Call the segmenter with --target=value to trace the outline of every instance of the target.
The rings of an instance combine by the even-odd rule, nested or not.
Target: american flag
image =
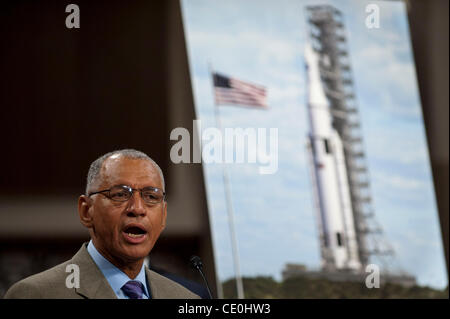
[[[218,73],[213,73],[213,77],[215,98],[216,105],[224,105],[222,104],[245,106],[250,107],[267,108],[267,99],[266,88],[260,85],[253,84],[236,79],[237,78],[228,77]]]

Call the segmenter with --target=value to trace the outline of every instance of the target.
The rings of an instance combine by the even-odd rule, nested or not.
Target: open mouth
[[[125,227],[123,231],[126,235],[132,238],[139,238],[144,236],[148,233],[147,232],[142,226],[138,225],[130,225],[126,227]]]

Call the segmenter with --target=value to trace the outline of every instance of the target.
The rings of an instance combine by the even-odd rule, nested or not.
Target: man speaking
[[[5,298],[109,298],[132,299],[168,298],[200,298],[185,288],[147,268],[144,264],[144,259],[150,252],[165,226],[167,214],[164,179],[161,169],[150,157],[139,151],[127,149],[105,154],[91,164],[88,174],[85,195],[81,195],[78,200],[78,209],[80,221],[89,231],[91,239],[89,243],[85,243],[72,259],[43,272],[24,279],[15,284],[7,291]],[[66,269],[78,269],[74,274],[79,275],[78,285],[68,285],[66,280],[69,274]]]

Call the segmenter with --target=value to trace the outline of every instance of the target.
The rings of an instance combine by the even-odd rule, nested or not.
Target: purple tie
[[[130,280],[121,288],[125,294],[126,295],[131,299],[142,299],[142,297],[144,290],[143,286],[141,282],[137,281]]]

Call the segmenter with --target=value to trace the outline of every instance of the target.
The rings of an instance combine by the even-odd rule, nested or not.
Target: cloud
[[[374,178],[381,184],[383,188],[396,189],[394,190],[404,191],[409,193],[414,192],[418,193],[423,192],[429,189],[430,185],[428,180],[425,181],[416,177],[398,175],[394,174],[388,174],[378,173]]]
[[[384,130],[382,134],[367,134],[366,145],[369,156],[376,160],[376,159],[380,159],[405,165],[417,164],[428,166],[428,158],[425,137],[417,131],[417,128],[411,127],[410,128],[401,130],[389,129]]]

